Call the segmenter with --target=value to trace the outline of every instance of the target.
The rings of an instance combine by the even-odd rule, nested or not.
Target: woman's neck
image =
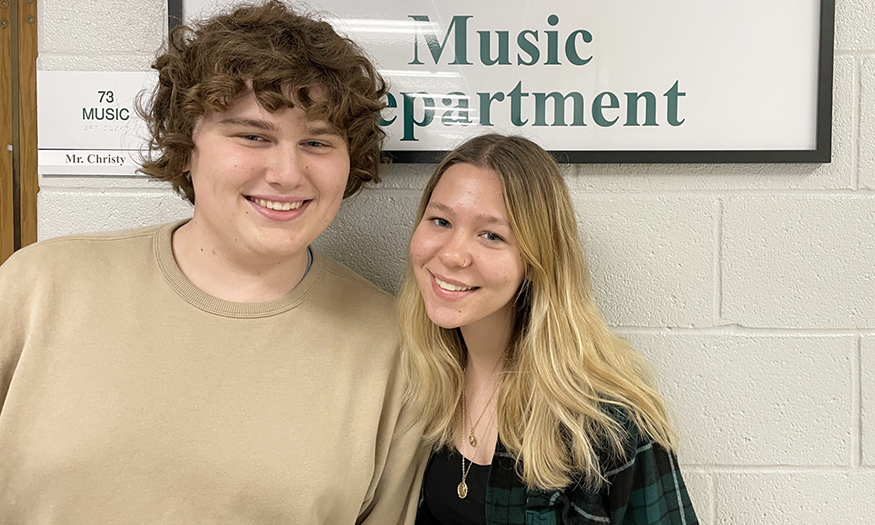
[[[512,312],[508,309],[480,322],[460,327],[467,351],[464,383],[465,401],[465,419],[462,423],[464,433],[456,443],[457,449],[469,460],[482,465],[490,465],[498,436],[497,409],[500,383],[499,378],[503,368],[503,362],[511,336],[512,328]]]
[[[488,323],[477,323],[461,327],[460,329],[467,351],[466,376],[468,383],[481,384],[489,381],[494,372],[502,370],[500,362],[505,355],[511,336],[512,322],[508,315],[501,318],[492,320]]]

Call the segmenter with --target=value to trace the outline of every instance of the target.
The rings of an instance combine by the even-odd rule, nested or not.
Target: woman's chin
[[[442,328],[447,329],[452,329],[459,328],[462,326],[458,323],[450,322],[444,320],[436,319],[431,318],[432,322],[436,325]]]
[[[443,312],[437,311],[438,312],[427,311],[430,320],[436,325],[445,329],[452,329],[459,328],[465,324],[458,317],[458,315],[447,315]]]

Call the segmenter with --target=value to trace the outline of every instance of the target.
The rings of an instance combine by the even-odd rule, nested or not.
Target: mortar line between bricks
[[[809,196],[814,197],[841,197],[863,195],[875,195],[875,189],[867,189],[863,188],[856,190],[852,188],[792,189],[776,188],[772,190],[765,189],[726,188],[728,189],[707,189],[703,190],[691,189],[640,191],[633,191],[607,190],[595,192],[575,192],[571,194],[573,198],[601,197],[605,198],[620,197],[647,198],[655,200],[678,196],[707,198],[732,196],[753,197]],[[662,178],[671,177],[671,175],[661,174],[653,174],[652,178]],[[650,175],[642,175],[641,179],[647,179]],[[720,175],[714,175],[716,180]]]
[[[633,334],[648,335],[738,335],[795,336],[875,336],[875,328],[833,329],[819,329],[805,328],[795,329],[742,327],[737,325],[730,325],[715,327],[685,328],[633,326],[623,326],[609,325],[612,330]]]
[[[716,477],[709,473],[707,477],[708,481],[708,486],[710,494],[709,511],[710,514],[709,519],[709,523],[716,523],[717,515],[717,505],[716,482]]]
[[[851,362],[851,414],[852,418],[851,435],[851,463],[852,467],[857,468],[862,465],[862,369],[862,337],[858,337]]]
[[[150,194],[161,195],[166,194],[170,196],[176,196],[183,200],[171,188],[167,187],[120,187],[77,187],[55,186],[40,186],[40,193],[84,193],[107,194],[142,194],[146,193]]]
[[[717,200],[717,207],[715,221],[714,285],[714,324],[719,326],[722,322],[723,298],[723,230],[724,222],[723,217],[725,204],[723,198]]]
[[[860,190],[860,153],[861,119],[862,103],[861,99],[862,95],[862,77],[861,70],[863,66],[862,60],[859,56],[855,56],[854,61],[852,88],[852,109],[851,113],[852,121],[853,149],[851,161],[851,185],[855,191]]]
[[[703,475],[736,474],[803,474],[812,473],[821,474],[825,473],[836,474],[849,474],[859,472],[875,472],[875,468],[868,468],[864,467],[860,468],[825,466],[743,466],[723,465],[704,467],[700,466],[694,467],[690,465],[680,464],[681,470],[684,473]]]
[[[148,58],[154,61],[155,57],[154,50],[150,52],[113,53],[109,54],[101,53],[72,53],[53,51],[44,51],[40,50],[39,55],[40,58],[58,58],[65,57],[74,58],[78,57],[91,58],[129,58],[133,57],[138,58]],[[37,71],[59,71],[54,69],[40,69]],[[146,68],[142,71],[147,72],[151,70]]]
[[[767,190],[710,190],[706,191],[692,190],[683,190],[660,192],[617,192],[609,191],[594,193],[572,193],[572,198],[578,198],[597,197],[606,199],[615,198],[645,198],[656,200],[661,198],[680,197],[723,198],[732,196],[747,197],[764,197],[805,196],[825,198],[834,197],[853,197],[875,196],[875,189],[864,189],[856,190],[849,189],[845,190],[778,190],[771,192]],[[86,180],[92,183],[96,181],[145,181],[156,184],[164,184],[164,182],[143,177],[129,176],[107,176],[86,174],[60,176],[44,175],[40,178],[49,181],[79,179]],[[362,191],[362,195],[371,193],[413,195],[419,198],[422,190],[418,188],[381,188],[365,187]],[[45,188],[82,189],[90,190],[113,189],[142,189],[135,187],[111,187],[97,186],[81,188],[61,185],[54,186],[49,183]],[[170,189],[168,186],[154,189]]]

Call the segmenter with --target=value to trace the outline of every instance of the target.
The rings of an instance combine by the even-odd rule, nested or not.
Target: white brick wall
[[[806,525],[871,525],[875,510],[875,471],[796,471],[782,472],[779,468],[767,471],[738,473],[719,472],[714,475],[715,495],[715,523],[719,525],[783,524]]]
[[[766,335],[733,332],[710,334],[662,332],[654,334],[625,330],[621,333],[648,357],[658,372],[661,386],[684,440],[681,457],[683,463],[699,466],[851,466],[851,435],[852,361],[858,349],[857,337],[850,335],[818,336]]]
[[[860,378],[861,392],[861,414],[860,423],[862,434],[862,464],[870,468],[875,467],[875,337],[869,336],[861,340]]]
[[[713,262],[718,235],[717,229],[718,201],[710,197],[683,197],[667,194],[659,196],[630,196],[582,195],[575,198],[585,250],[588,255],[595,293],[604,316],[611,325],[665,327],[712,326],[716,320],[714,316],[715,274]]]
[[[875,106],[875,52],[872,55],[861,57],[860,77],[861,93],[860,106],[869,110],[860,112],[859,143],[859,159],[860,181],[859,188],[864,189],[875,190],[875,111],[871,111]],[[875,26],[874,19],[872,25]]]
[[[871,328],[875,317],[875,202],[872,195],[855,194],[735,196],[726,200],[723,214],[722,289],[722,316],[725,322],[754,327],[811,328]]]
[[[600,306],[607,319],[654,363],[684,439],[680,453],[691,495],[703,524],[790,524],[835,525],[875,523],[875,11],[873,0],[837,0],[832,164],[819,165],[563,165],[574,198]],[[85,0],[75,4],[62,0],[41,0],[39,68],[46,70],[145,70],[165,35],[165,0]],[[394,291],[404,268],[403,259],[415,206],[432,166],[393,165],[383,183],[347,203],[317,245],[385,288]],[[133,227],[189,215],[191,208],[161,185],[144,180],[42,179],[39,201],[40,238],[82,231]]]

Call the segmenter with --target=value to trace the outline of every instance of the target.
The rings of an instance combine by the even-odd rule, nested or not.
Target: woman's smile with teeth
[[[441,288],[448,291],[466,291],[474,289],[476,287],[472,286],[468,287],[460,286],[445,282],[434,276],[435,281],[438,285]]]
[[[261,206],[270,209],[277,211],[285,211],[297,209],[301,207],[304,201],[290,202],[278,202],[256,198],[252,198],[251,200]]]

